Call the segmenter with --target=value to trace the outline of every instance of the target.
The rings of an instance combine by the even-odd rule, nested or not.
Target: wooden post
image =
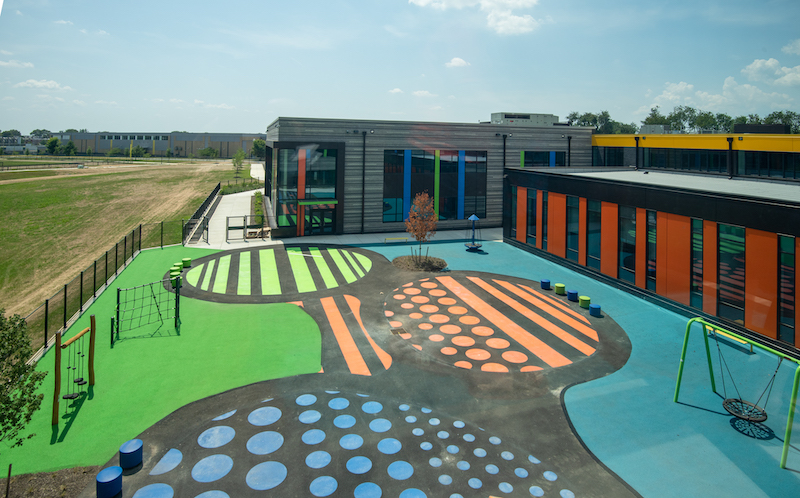
[[[60,392],[61,382],[61,333],[56,333],[56,342],[53,350],[55,355],[54,375],[55,381],[53,400],[52,418],[51,425],[58,425]]]
[[[89,383],[90,386],[95,386],[95,380],[94,359],[95,349],[96,325],[95,315],[90,315],[90,333],[89,356],[88,361]]]

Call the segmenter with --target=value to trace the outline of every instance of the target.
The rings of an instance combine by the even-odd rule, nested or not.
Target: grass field
[[[3,222],[0,226],[0,308],[5,308],[7,315],[16,313],[25,316],[40,305],[140,223],[153,223],[190,217],[216,184],[233,178],[234,172],[229,161],[219,163],[171,164],[143,166],[117,165],[63,171],[0,173],[0,210],[3,214]]]

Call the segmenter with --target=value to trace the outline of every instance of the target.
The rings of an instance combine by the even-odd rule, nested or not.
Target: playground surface
[[[485,241],[481,253],[466,253],[462,242],[432,243],[429,254],[447,260],[449,271],[434,274],[399,271],[389,263],[393,257],[409,254],[409,245],[366,242],[345,236],[337,240],[308,238],[273,245],[241,244],[228,251],[178,247],[142,252],[112,285],[123,287],[159,280],[176,258],[193,257],[181,298],[181,335],[160,332],[149,338],[125,337],[112,348],[98,340],[97,386],[76,406],[63,408],[64,421],[51,433],[48,395],[31,427],[39,436],[8,452],[17,473],[94,464],[116,465],[118,445],[137,436],[144,442],[144,463],[123,477],[123,496],[147,497],[193,496],[311,496],[400,497],[443,496],[789,496],[800,486],[800,444],[791,445],[786,470],[778,467],[793,371],[792,364],[780,365],[768,406],[769,420],[747,430],[722,408],[722,398],[711,391],[701,335],[691,336],[679,404],[672,401],[687,318],[497,241]],[[775,358],[724,341],[719,344],[745,398],[757,398],[778,363]],[[563,283],[602,306],[602,317],[593,317],[576,303],[540,287],[540,279]],[[91,313],[98,315],[99,337],[107,337],[114,296],[106,292],[65,337],[82,329]],[[93,484],[81,496],[95,496]],[[40,368],[48,368],[48,353]]]

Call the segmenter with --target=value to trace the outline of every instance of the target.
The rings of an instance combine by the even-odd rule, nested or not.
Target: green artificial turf
[[[222,304],[181,297],[181,325],[179,337],[168,321],[154,337],[141,337],[155,331],[155,325],[124,333],[121,340],[110,347],[110,320],[115,308],[117,287],[131,287],[161,279],[172,264],[184,257],[198,258],[217,251],[176,247],[143,251],[65,335],[66,340],[89,325],[89,316],[95,313],[97,322],[96,360],[96,385],[75,410],[69,408],[67,400],[60,400],[60,422],[55,430],[51,427],[54,355],[52,348],[39,363],[39,369],[49,372],[41,389],[45,400],[27,429],[37,435],[18,448],[0,447],[0,466],[12,462],[14,475],[88,465],[101,465],[111,458],[123,442],[133,438],[175,410],[195,400],[263,380],[316,372],[321,368],[321,338],[318,326],[300,307],[288,304]]]

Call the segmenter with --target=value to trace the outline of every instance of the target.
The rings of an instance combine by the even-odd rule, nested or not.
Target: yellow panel
[[[592,135],[592,146],[615,147],[636,147],[635,137],[640,136],[639,146],[649,148],[688,149],[728,150],[728,136],[733,138],[732,150],[791,152],[800,152],[800,135],[733,134],[646,134],[644,135]]]

